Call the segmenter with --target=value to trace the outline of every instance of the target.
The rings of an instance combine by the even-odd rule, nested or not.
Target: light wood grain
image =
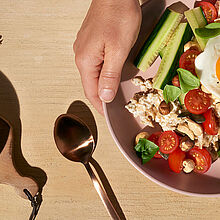
[[[128,219],[220,219],[220,198],[198,198],[181,195],[160,187],[146,178],[133,168],[118,150],[108,131],[104,118],[97,113],[84,97],[79,75],[74,62],[72,44],[90,3],[88,0],[48,0],[25,0],[21,1],[9,0],[2,0],[0,10],[0,33],[5,37],[0,50],[0,70],[6,75],[13,85],[18,96],[20,107],[20,116],[22,124],[22,149],[23,155],[30,165],[38,167],[45,171],[48,178],[43,190],[43,201],[38,218],[43,220],[98,219],[109,219],[108,215],[101,202],[83,166],[66,160],[58,153],[53,138],[53,125],[57,116],[66,112],[70,104],[75,100],[79,99],[87,103],[94,112],[99,132],[98,146],[93,157],[101,164]],[[27,219],[31,210],[29,201],[20,198],[10,186],[0,184],[0,220],[20,220]]]

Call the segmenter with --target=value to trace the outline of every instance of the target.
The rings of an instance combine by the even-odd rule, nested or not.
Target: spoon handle
[[[108,196],[103,188],[100,183],[92,169],[89,163],[85,163],[87,164],[84,164],[89,174],[91,179],[98,194],[102,201],[109,213],[112,218],[112,219],[116,220],[120,220],[120,218],[117,213],[111,202],[108,197]]]

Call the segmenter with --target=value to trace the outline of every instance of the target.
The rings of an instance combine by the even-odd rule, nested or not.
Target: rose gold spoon
[[[63,156],[72,161],[76,162],[80,162],[84,165],[88,172],[90,176],[96,190],[102,201],[109,213],[112,219],[120,219],[116,211],[103,188],[94,173],[89,163],[89,160],[96,147],[95,141],[91,131],[87,125],[77,117],[71,114],[63,114],[56,119],[54,130],[54,136],[57,147]]]

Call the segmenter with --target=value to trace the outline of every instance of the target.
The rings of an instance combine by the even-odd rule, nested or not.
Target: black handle
[[[35,220],[36,217],[38,213],[40,206],[42,202],[42,195],[39,193],[38,193],[33,197],[30,192],[26,189],[23,190],[26,195],[31,202],[31,206],[33,207],[32,212],[29,218],[29,220]]]

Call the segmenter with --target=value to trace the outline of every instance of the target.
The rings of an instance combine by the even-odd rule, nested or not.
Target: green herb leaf
[[[216,29],[220,28],[220,23],[211,23],[207,25],[206,24],[205,28],[212,29]]]
[[[220,157],[220,150],[216,153],[218,153],[218,157]]]
[[[146,139],[142,138],[140,138],[138,144],[133,148],[139,153],[141,153],[142,163],[144,164],[148,162],[152,159],[159,149],[159,147],[157,145],[150,141]]]
[[[213,28],[215,29],[209,28],[196,28],[195,31],[196,34],[200,37],[204,39],[214,38],[215,37],[219,35],[220,35],[220,28]]]
[[[178,68],[177,70],[179,77],[180,85],[183,92],[184,93],[185,93],[191,90],[199,87],[200,85],[200,80],[189,71],[186,70],[181,68]]]
[[[181,95],[181,91],[180,88],[179,88],[175,86],[170,85],[166,85],[164,88],[163,92],[163,96],[166,103],[168,103],[172,101],[174,101]]]

